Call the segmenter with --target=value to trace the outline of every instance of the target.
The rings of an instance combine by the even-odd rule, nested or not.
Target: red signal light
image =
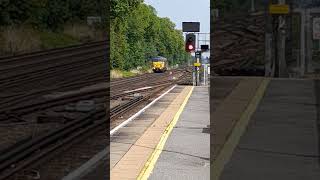
[[[185,46],[186,44],[185,48],[187,52],[190,52],[195,51],[195,39],[196,41],[195,37],[196,38],[194,34],[187,34],[186,37],[186,42]]]
[[[190,52],[195,51],[195,47],[193,43],[194,42],[187,42],[186,44],[186,48],[185,46],[187,52]]]

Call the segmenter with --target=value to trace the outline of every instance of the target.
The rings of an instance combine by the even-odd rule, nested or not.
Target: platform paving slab
[[[224,98],[222,102],[219,103],[219,106],[214,109],[211,114],[211,132],[212,136],[211,145],[211,164],[216,159],[231,133],[235,125],[241,117],[242,113],[244,112],[254,96],[257,90],[262,82],[263,78],[250,77],[248,78],[243,77],[233,78],[225,77],[224,81],[219,83],[233,82],[237,82],[233,87],[230,91],[228,95]],[[215,102],[215,97],[210,97],[212,102]]]
[[[111,169],[111,179],[115,180],[120,179],[136,179],[140,173],[148,159],[154,150],[160,140],[161,136],[166,128],[171,122],[174,116],[182,104],[185,99],[187,95],[191,90],[191,87],[178,86],[177,88],[173,89],[172,93],[176,96],[172,96],[170,104],[165,108],[165,110],[159,113],[159,111],[153,108],[157,106],[153,106],[145,112],[158,115],[158,116],[154,122],[146,128],[145,132],[137,139],[133,143],[129,144],[130,148],[118,161]],[[111,151],[111,159],[112,157],[112,149]],[[119,142],[116,139],[115,142]],[[144,118],[142,113],[142,118]]]
[[[210,180],[210,134],[205,130],[210,124],[209,100],[208,87],[195,87],[193,92],[180,117],[177,123],[169,137],[161,154],[149,179],[152,180],[162,180],[164,179],[169,180],[173,179],[178,180],[200,179],[206,180]]]
[[[286,80],[284,79],[278,80],[273,79],[269,84],[264,96],[252,117],[246,131],[243,135],[230,160],[225,167],[221,175],[221,180],[249,180],[253,179],[266,180],[284,180],[282,179],[299,180],[304,179],[313,180],[320,179],[319,152],[319,134],[318,134],[316,97],[314,87],[314,82],[311,80]]]
[[[128,151],[131,147],[141,136],[146,130],[160,115],[170,104],[173,100],[184,88],[182,87],[177,87],[164,96],[154,104],[142,114],[117,132],[110,137],[110,171],[115,166]]]

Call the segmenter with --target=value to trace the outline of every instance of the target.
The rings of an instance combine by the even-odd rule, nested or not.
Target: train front
[[[163,72],[167,69],[166,68],[165,62],[166,64],[165,58],[161,57],[154,57],[156,58],[152,58],[152,68],[153,72],[157,73],[159,72]]]

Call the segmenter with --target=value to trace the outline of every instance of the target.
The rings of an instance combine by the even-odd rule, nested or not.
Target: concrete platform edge
[[[262,98],[267,87],[270,81],[270,79],[263,79],[256,93],[252,99],[251,100],[245,111],[241,114],[241,116],[239,120],[236,124],[232,132],[226,142],[223,146],[222,149],[216,159],[213,163],[211,168],[213,169],[211,175],[211,179],[216,180],[218,180],[223,170],[225,165],[230,159],[235,148],[240,140],[241,136],[245,131],[248,124],[252,115],[255,111],[259,103]]]

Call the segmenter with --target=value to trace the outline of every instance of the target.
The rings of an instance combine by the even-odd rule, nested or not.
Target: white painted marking
[[[61,179],[64,180],[77,180],[91,172],[96,167],[100,164],[98,163],[101,162],[109,153],[109,147],[106,147],[106,148],[98,153],[84,164],[79,167],[79,168],[74,171],[73,171],[63,178]]]
[[[142,109],[128,119],[110,131],[110,135],[112,135],[120,129],[125,126],[130,122],[140,115],[147,109],[159,100],[164,96],[174,89],[176,86],[176,85],[174,86],[160,96],[154,100]]]
[[[150,87],[145,87],[132,90],[126,91],[124,91],[124,93],[128,93],[138,91],[149,89],[153,88],[149,86]]]

